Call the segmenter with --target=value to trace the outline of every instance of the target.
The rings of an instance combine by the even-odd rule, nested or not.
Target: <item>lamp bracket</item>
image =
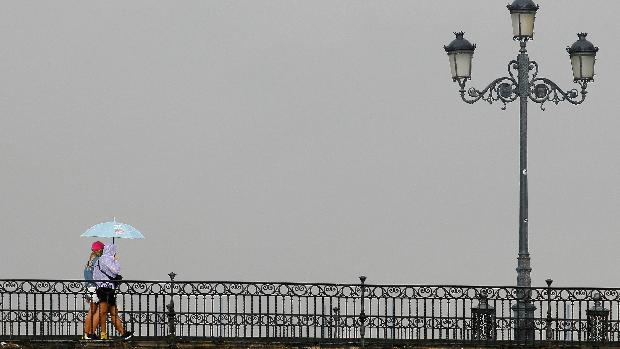
[[[545,110],[544,103],[551,102],[557,105],[562,101],[566,101],[574,105],[577,105],[583,103],[586,97],[587,81],[577,81],[581,88],[580,90],[574,89],[565,91],[562,89],[555,83],[549,79],[542,77],[535,77],[530,80],[529,87],[530,85],[529,97],[531,101],[540,104],[541,110]]]
[[[458,78],[454,80],[459,84],[460,88],[459,92],[463,101],[469,104],[472,104],[480,100],[486,101],[490,104],[497,102],[502,103],[501,109],[505,110],[508,103],[515,101],[519,97],[517,80],[514,73],[518,71],[518,63],[515,59],[508,63],[508,76],[501,77],[494,80],[481,91],[473,87],[466,89],[467,78]],[[538,77],[539,67],[536,61],[530,61],[528,66],[531,76],[526,93],[531,101],[540,104],[541,110],[545,111],[545,103],[551,102],[557,105],[564,100],[575,105],[583,103],[586,97],[588,80],[580,80],[574,81],[580,85],[580,90],[576,89],[564,90],[551,80],[543,77]]]
[[[473,87],[466,89],[465,87],[467,79],[456,79],[461,89],[459,90],[462,100],[471,105],[479,100],[487,101],[490,104],[497,102],[503,103],[501,109],[505,110],[508,103],[512,102],[518,98],[517,87],[518,86],[517,81],[511,69],[517,62],[512,60],[508,65],[508,70],[509,76],[500,77],[496,79],[483,89],[479,90]]]

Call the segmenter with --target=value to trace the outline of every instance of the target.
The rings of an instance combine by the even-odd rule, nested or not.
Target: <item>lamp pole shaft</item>
[[[529,69],[530,63],[526,48],[527,40],[520,41],[521,46],[520,53],[517,58],[518,72],[518,92],[520,100],[520,171],[519,175],[520,181],[519,210],[519,246],[517,262],[517,286],[525,288],[531,287],[531,278],[530,274],[531,270],[528,246],[528,213],[527,146],[527,107],[529,95]],[[517,341],[530,341],[534,339],[533,315],[535,308],[530,299],[530,291],[526,289],[518,292],[518,301],[513,308],[516,320],[515,329],[515,333]]]
[[[519,212],[519,244],[517,274],[517,286],[526,287],[531,287],[531,279],[530,274],[531,270],[529,253],[528,248],[528,195],[527,162],[527,107],[529,95],[529,59],[526,49],[526,41],[521,41],[521,50],[517,60],[518,64],[518,86],[520,101],[520,171],[519,175],[520,181]]]

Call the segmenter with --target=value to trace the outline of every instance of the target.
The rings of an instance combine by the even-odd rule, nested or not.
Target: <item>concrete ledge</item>
[[[288,339],[266,338],[244,339],[222,338],[218,339],[208,338],[177,338],[174,344],[164,338],[148,338],[141,337],[126,341],[115,339],[103,341],[99,340],[83,340],[76,338],[54,339],[32,338],[21,338],[3,341],[1,349],[82,349],[86,348],[99,349],[204,349],[362,349],[359,340],[337,339]],[[505,348],[536,349],[551,349],[620,348],[620,342],[595,343],[591,342],[560,342],[542,341],[528,344],[509,341],[481,342],[455,342],[435,340],[370,340],[365,341],[364,349],[454,349],[458,348],[477,349],[501,349]]]

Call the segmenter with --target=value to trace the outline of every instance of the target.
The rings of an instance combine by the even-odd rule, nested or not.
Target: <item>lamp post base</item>
[[[524,291],[523,295],[528,299],[520,300],[510,308],[513,310],[514,332],[514,340],[522,342],[530,342],[534,341],[535,330],[534,317],[534,312],[536,308],[529,299],[529,291]],[[518,293],[517,297],[522,297]],[[519,289],[517,292],[521,292]]]

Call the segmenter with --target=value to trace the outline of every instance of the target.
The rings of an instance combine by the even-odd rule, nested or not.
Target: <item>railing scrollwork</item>
[[[180,281],[171,277],[170,281],[123,281],[118,291],[117,302],[122,319],[137,337],[168,337],[174,345],[176,336],[190,338],[309,338],[315,340],[338,338],[357,341],[392,340],[514,341],[523,320],[511,309],[525,298],[534,306],[530,324],[534,340],[620,342],[620,289],[571,288],[474,286],[380,285],[367,284],[365,277],[360,283],[344,284],[256,282]],[[76,338],[81,335],[89,304],[84,299],[85,289],[82,281],[42,280],[0,280],[0,339],[27,337]]]

